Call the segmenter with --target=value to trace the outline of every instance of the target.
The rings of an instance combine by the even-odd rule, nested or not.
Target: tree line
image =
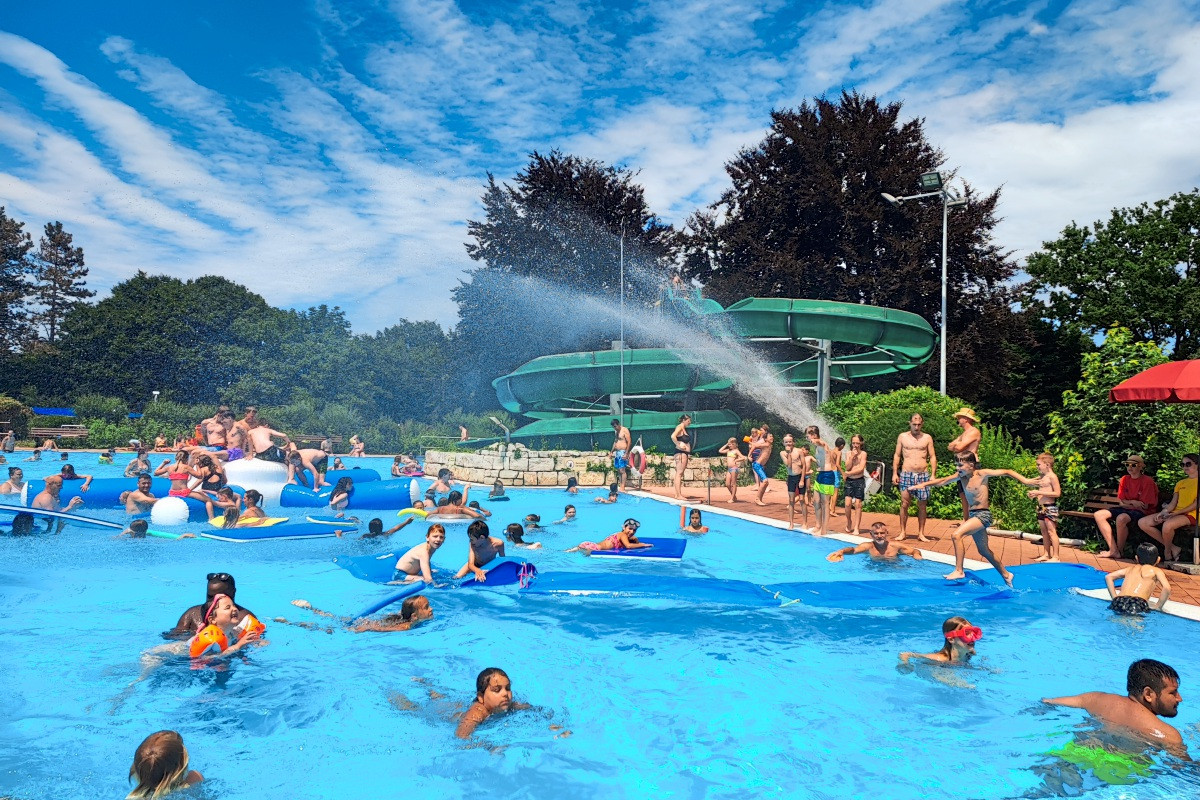
[[[0,213],[3,352],[0,356],[0,393],[57,405],[85,395],[113,396],[137,409],[157,390],[165,402],[330,405],[361,419],[432,421],[496,408],[492,380],[534,357],[573,350],[607,349],[618,334],[617,309],[624,300],[628,318],[646,320],[662,312],[662,289],[676,276],[724,304],[752,296],[809,298],[871,304],[914,312],[940,328],[941,208],[937,201],[888,205],[880,194],[914,194],[918,175],[937,170],[963,185],[969,204],[949,213],[948,389],[1033,445],[1049,437],[1047,420],[1080,379],[1083,358],[1107,328],[1120,325],[1136,340],[1158,342],[1178,358],[1195,355],[1200,346],[1196,331],[1200,194],[1194,189],[1151,204],[1113,211],[1111,219],[1085,227],[1073,221],[1022,265],[994,239],[1000,190],[975,188],[926,137],[922,120],[903,117],[901,105],[847,92],[773,112],[764,139],[734,155],[726,165],[728,186],[716,203],[698,210],[678,227],[666,224],[651,207],[634,170],[554,150],[532,153],[526,166],[506,182],[489,173],[482,196],[483,218],[468,222],[467,254],[477,263],[452,292],[460,313],[456,327],[403,319],[375,334],[354,335],[341,308],[277,309],[236,283],[214,276],[187,281],[139,272],[98,302],[89,302],[83,253],[59,223],[47,224],[36,249],[23,224]],[[908,383],[936,383],[936,360],[918,370],[863,382],[856,390],[889,390]],[[633,325],[625,331],[629,347],[661,345],[662,334],[652,325]]]

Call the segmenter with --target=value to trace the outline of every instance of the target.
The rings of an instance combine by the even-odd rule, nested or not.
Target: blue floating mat
[[[749,607],[779,607],[781,601],[759,586],[747,581],[687,577],[600,573],[551,572],[541,574],[528,586],[520,590],[521,594],[544,595],[594,596],[614,598],[663,599],[698,604],[729,605]]]
[[[481,583],[472,578],[462,582],[459,587],[484,588],[504,586],[529,582],[537,573],[534,565],[521,559],[499,558],[485,566],[487,580]],[[392,578],[397,555],[392,552],[376,556],[354,557],[335,557],[334,561],[357,577],[372,576],[364,579],[387,583]],[[420,579],[403,585],[400,589],[388,595],[359,612],[354,619],[368,616],[394,603],[433,588]],[[381,581],[382,569],[380,565],[387,565],[387,578]],[[440,577],[436,569],[433,577]]]
[[[359,520],[347,517],[338,517],[334,515],[324,515],[310,514],[305,517],[308,523],[329,525],[337,527],[357,526]]]
[[[355,577],[369,582],[385,584],[391,581],[395,571],[396,562],[403,551],[401,553],[391,552],[379,554],[358,556],[340,555],[333,558],[334,563],[346,570]]]
[[[210,532],[201,533],[200,537],[223,541],[238,542],[335,537],[339,529],[327,524],[303,522],[289,523],[267,526],[236,527],[231,529],[220,529]],[[348,523],[341,530],[343,534],[357,532],[357,524]]]
[[[348,503],[348,509],[395,510],[411,507],[413,503],[410,494],[410,479],[390,480],[381,480],[377,477],[373,480],[362,483],[356,482]],[[333,486],[325,486],[317,493],[308,488],[295,485],[286,485],[281,490],[280,505],[284,507],[315,508],[323,506],[327,509]]]
[[[772,584],[764,588],[777,596],[781,603],[797,601],[810,606],[848,609],[899,608],[941,605],[1013,597],[1014,593],[1001,583],[1001,587],[970,581],[955,583],[935,578],[921,579],[812,581]]]
[[[593,551],[590,557],[597,558],[622,559],[632,558],[645,559],[681,560],[687,544],[687,540],[682,538],[660,538],[640,537],[639,541],[652,545],[651,547],[625,550],[609,551]]]
[[[538,575],[536,567],[531,563],[519,558],[497,558],[484,567],[486,581],[482,583],[471,577],[462,581],[460,587],[491,587],[517,584],[523,582],[527,583]]]
[[[1014,589],[1022,591],[1050,591],[1076,588],[1088,590],[1095,589],[1102,589],[1106,587],[1105,572],[1085,564],[1073,563],[1040,563],[1010,567],[1010,571],[1014,576]],[[1004,586],[1004,582],[995,568],[976,571],[967,571],[967,575],[973,580],[994,586]]]

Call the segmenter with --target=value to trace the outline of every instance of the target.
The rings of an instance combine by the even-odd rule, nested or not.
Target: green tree
[[[4,206],[0,206],[0,353],[18,351],[26,342],[32,329],[26,312],[26,298],[31,288],[29,274],[31,269],[30,252],[33,246],[30,234],[24,230],[24,223],[7,216]]]
[[[489,381],[532,358],[565,350],[602,348],[618,336],[619,320],[612,314],[620,299],[620,247],[624,238],[626,302],[648,306],[655,298],[671,261],[672,228],[662,224],[650,210],[632,171],[554,151],[547,155],[534,152],[527,167],[517,174],[512,184],[501,184],[490,174],[483,198],[485,219],[468,223],[468,255],[481,263],[453,293],[459,308],[460,321],[455,331],[456,347],[465,357],[459,371],[463,389],[459,397],[464,408],[488,408],[496,403]],[[584,309],[585,297],[597,298],[601,304]]]
[[[1200,270],[1196,269],[1200,253],[1200,189],[1176,194],[1167,199],[1113,211],[1108,221],[1096,221],[1091,227],[1069,224],[1056,241],[1044,243],[1042,249],[1029,257],[1026,268],[1033,280],[1027,287],[1031,303],[1044,304],[1046,316],[1059,323],[1072,324],[1089,333],[1099,333],[1115,325],[1126,329],[1138,338],[1169,346],[1175,359],[1195,358],[1200,352]]]
[[[1137,373],[1168,360],[1157,344],[1140,340],[1126,328],[1112,328],[1098,351],[1084,355],[1082,373],[1076,389],[1064,393],[1062,408],[1050,415],[1051,438],[1047,449],[1057,457],[1056,470],[1062,481],[1064,507],[1079,508],[1090,489],[1113,487],[1124,472],[1122,462],[1131,453],[1141,454],[1146,462],[1148,474],[1154,475],[1161,487],[1168,487],[1182,475],[1178,465],[1180,454],[1196,446],[1196,429],[1200,416],[1196,406],[1160,404],[1115,404],[1108,401],[1108,392],[1114,386]]]
[[[778,296],[864,303],[901,309],[922,315],[936,327],[940,326],[942,209],[936,198],[890,207],[880,193],[911,194],[918,175],[941,168],[945,157],[926,140],[920,119],[902,120],[900,103],[883,105],[873,98],[846,91],[837,101],[820,98],[794,109],[773,111],[768,135],[757,145],[743,150],[725,167],[733,184],[709,212],[690,219],[681,255],[686,272],[702,281],[714,298],[726,303],[750,296]],[[1012,312],[1014,261],[992,241],[999,191],[981,196],[967,185],[968,207],[950,210],[948,272],[949,390],[972,401],[1012,398],[1020,391],[1006,377],[1017,363],[1018,352],[996,344],[1027,339],[1021,319]],[[912,375],[928,382],[936,375],[936,363]]]
[[[33,295],[39,308],[36,320],[44,330],[46,341],[51,344],[57,343],[62,323],[67,314],[96,293],[86,288],[87,269],[82,248],[73,246],[73,236],[64,230],[61,222],[46,223],[34,260],[34,278]]]

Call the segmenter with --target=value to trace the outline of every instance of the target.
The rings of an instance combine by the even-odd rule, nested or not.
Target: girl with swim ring
[[[149,735],[137,748],[129,774],[130,781],[137,780],[137,784],[125,800],[141,800],[145,798],[159,798],[174,791],[202,782],[204,777],[198,772],[189,769],[189,755],[180,735],[176,731],[164,730]]]
[[[671,438],[676,450],[674,458],[676,470],[674,482],[674,498],[682,498],[682,483],[685,470],[687,466],[692,449],[691,438],[688,428],[692,421],[689,415],[685,414],[680,417],[679,422],[671,434]]]
[[[694,508],[690,510],[686,507],[681,507],[680,516],[680,527],[683,532],[688,533],[701,534],[709,532],[709,527],[702,524],[701,510]]]
[[[974,644],[982,638],[983,634],[982,630],[960,615],[945,620],[942,627],[944,638],[944,646],[936,652],[924,654],[912,652],[904,652],[900,654],[901,663],[907,664],[911,658],[918,658],[933,662],[947,664],[965,664],[975,653]]]
[[[249,613],[239,621],[239,610],[228,595],[218,594],[213,599],[204,614],[199,631],[188,643],[188,655],[194,659],[215,655],[226,657],[232,655],[251,642],[258,640],[265,631],[265,626]]]
[[[617,551],[627,549],[637,549],[651,547],[651,544],[640,542],[637,538],[636,533],[641,523],[634,519],[630,518],[623,523],[622,530],[610,535],[598,543],[585,541],[565,552],[573,552],[581,551],[589,554],[595,551]]]

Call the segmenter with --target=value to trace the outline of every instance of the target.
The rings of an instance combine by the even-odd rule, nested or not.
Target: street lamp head
[[[900,200],[894,196],[888,193],[881,193],[881,196],[889,203],[893,205],[899,204]]]
[[[943,187],[943,179],[941,173],[936,171],[930,171],[922,174],[919,179],[920,187],[925,191],[934,191]]]

